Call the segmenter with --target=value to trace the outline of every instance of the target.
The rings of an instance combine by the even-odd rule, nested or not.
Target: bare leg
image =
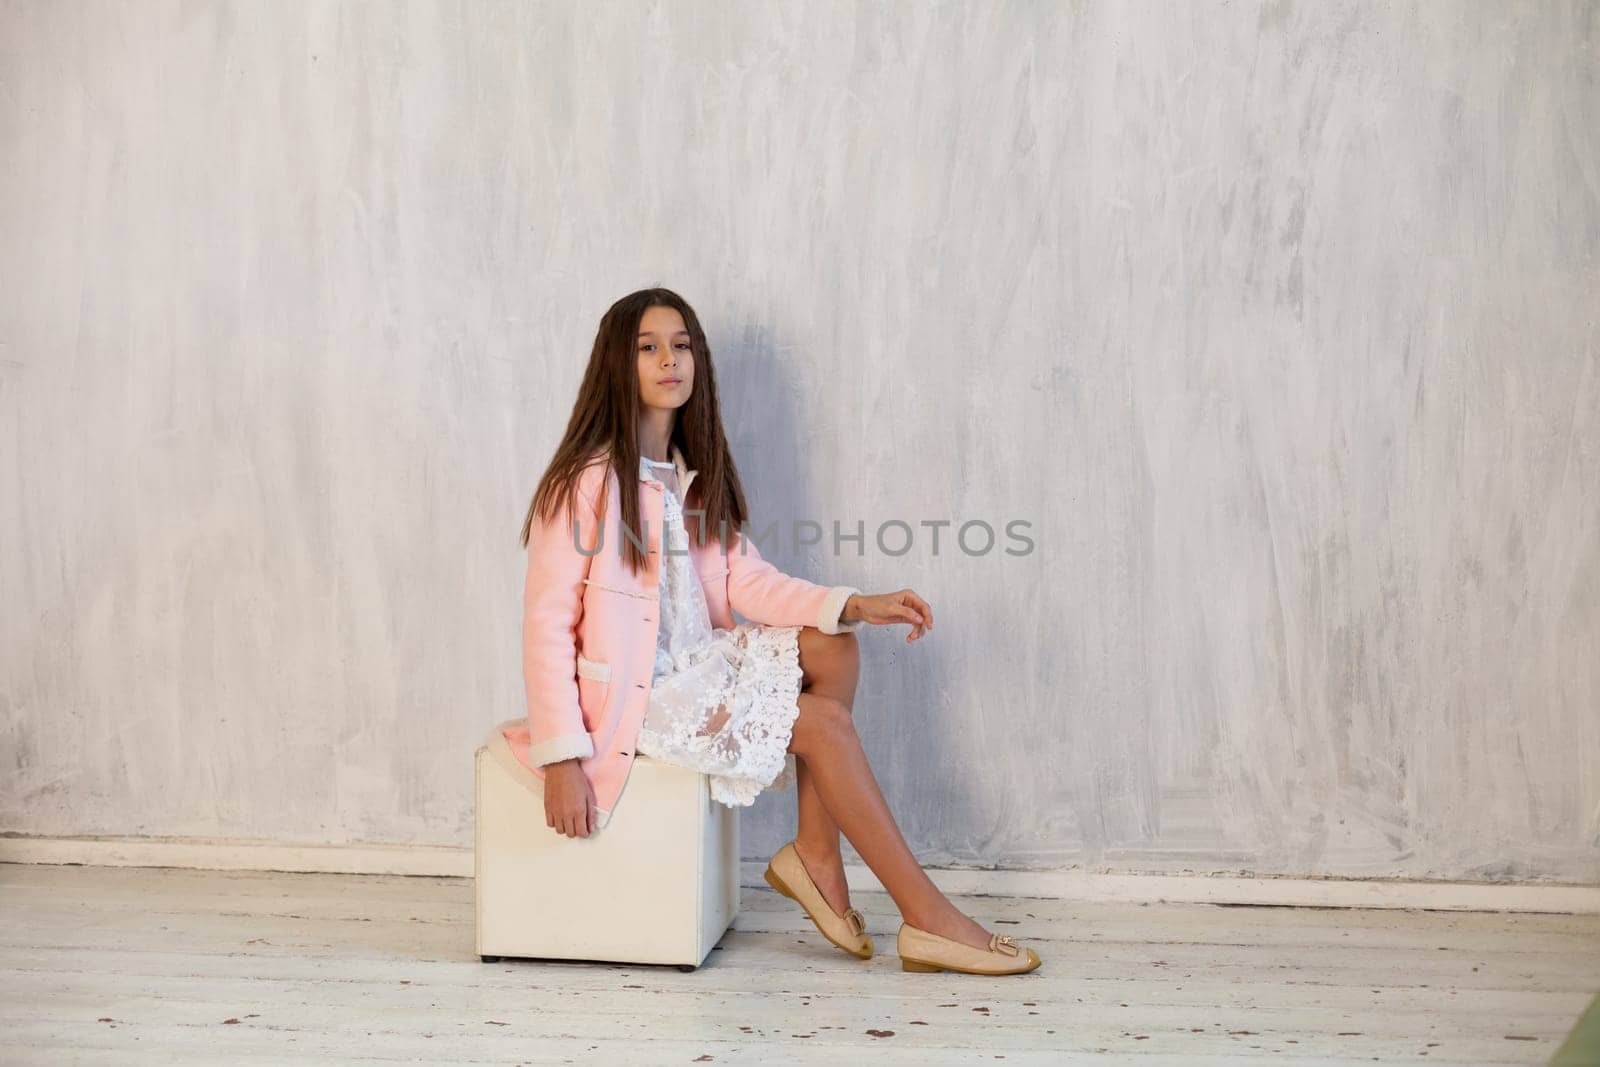
[[[842,861],[840,831],[816,791],[808,759],[796,757],[799,826],[795,841],[795,848],[808,872],[831,907],[840,915],[851,906]],[[799,634],[800,660],[802,670],[802,691],[830,697],[848,708],[852,707],[859,670],[859,646],[854,634],[825,635],[815,627],[804,627]]]
[[[839,689],[837,660],[850,663],[853,676],[857,652],[853,634],[830,637],[808,627],[802,631],[802,671],[814,680],[799,694],[800,712],[788,747],[807,768],[806,784],[836,829],[844,834],[891,895],[906,923],[983,949],[988,946],[991,933],[957,909],[923,871],[905,841],[878,786],[853,725],[851,702],[829,694]],[[823,839],[814,843],[822,850],[831,829],[812,812],[803,831]],[[817,653],[818,639],[835,644],[819,657]],[[826,896],[818,871],[806,863],[808,871]],[[848,684],[853,701],[854,676]],[[802,807],[802,820],[807,819],[807,807]]]

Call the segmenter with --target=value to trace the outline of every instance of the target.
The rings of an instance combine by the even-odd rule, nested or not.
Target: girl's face
[[[646,309],[642,315],[636,342],[638,377],[642,404],[647,407],[670,409],[680,408],[690,397],[693,384],[694,364],[689,333],[681,315],[674,307],[653,306]]]

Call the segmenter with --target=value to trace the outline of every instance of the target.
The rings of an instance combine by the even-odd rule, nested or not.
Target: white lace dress
[[[799,626],[775,627],[746,621],[728,629],[712,627],[702,585],[687,552],[688,543],[673,463],[641,459],[641,475],[662,486],[664,503],[659,596],[659,636],[649,704],[636,747],[638,753],[708,774],[713,798],[727,806],[749,806],[764,788],[786,788],[794,784],[795,761],[787,749],[797,715],[801,678],[798,650]]]

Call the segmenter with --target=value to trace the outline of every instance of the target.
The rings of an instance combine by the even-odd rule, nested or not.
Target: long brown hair
[[[575,507],[578,476],[589,464],[603,457],[618,476],[623,523],[630,535],[614,529],[607,544],[619,544],[628,567],[636,574],[645,563],[638,496],[639,447],[637,437],[641,406],[636,344],[642,315],[649,306],[668,306],[680,312],[690,336],[694,370],[691,395],[675,416],[669,446],[678,446],[689,468],[698,471],[684,501],[686,528],[698,544],[705,545],[708,531],[717,531],[725,546],[749,517],[741,484],[724,434],[711,351],[696,313],[681,296],[663,287],[633,292],[615,302],[601,318],[590,357],[566,430],[532,497],[521,532],[521,544],[526,548],[534,521],[548,522]],[[703,515],[687,515],[688,509],[703,509]],[[596,502],[603,510],[605,497]]]

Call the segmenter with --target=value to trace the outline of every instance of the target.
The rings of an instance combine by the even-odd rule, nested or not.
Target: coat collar
[[[672,444],[670,453],[677,475],[677,481],[680,496],[686,498],[691,484],[697,472],[688,468],[679,446]],[[651,484],[642,471],[638,474],[641,481]]]

